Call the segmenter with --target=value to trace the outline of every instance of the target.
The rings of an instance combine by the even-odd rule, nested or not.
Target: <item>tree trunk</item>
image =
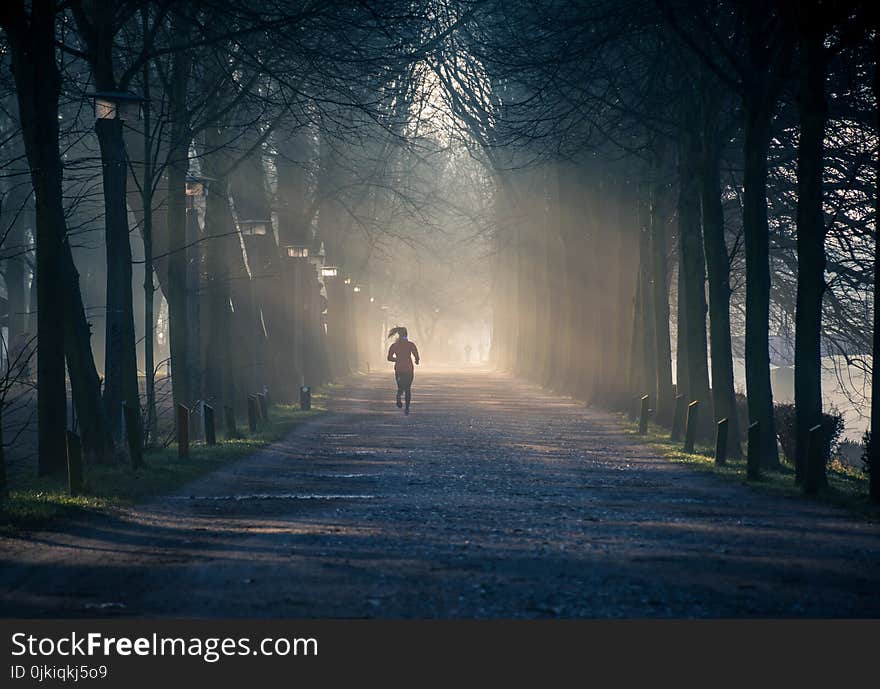
[[[716,104],[718,94],[713,92],[710,99],[704,97],[702,124],[702,168],[700,176],[705,253],[709,288],[709,311],[713,406],[716,421],[724,418],[728,419],[727,456],[732,459],[738,459],[742,457],[741,438],[736,407],[730,325],[730,265],[725,235],[720,176],[721,154],[717,119],[718,111]]]
[[[656,324],[654,316],[654,280],[653,269],[654,259],[651,243],[650,204],[650,184],[640,184],[637,202],[638,206],[639,238],[640,304],[641,334],[644,340],[641,346],[644,372],[642,390],[635,390],[637,397],[648,393],[651,405],[656,405],[657,397],[657,355]]]
[[[146,440],[150,445],[158,441],[158,426],[155,391],[155,356],[154,352],[155,340],[155,270],[153,258],[153,216],[154,172],[152,162],[153,153],[150,94],[150,83],[149,64],[143,68],[144,95],[145,101],[143,127],[143,171],[141,183],[142,192],[141,197],[142,213],[141,228],[144,251],[144,348],[146,405],[145,414]],[[144,31],[146,35],[146,13],[143,13]]]
[[[61,80],[55,57],[55,4],[49,0],[33,0],[29,18],[25,12],[24,4],[10,3],[0,11],[0,21],[8,37],[22,129],[35,197],[36,223],[37,338],[37,368],[38,472],[41,476],[61,471],[66,465],[66,402],[64,320],[64,285],[61,275],[64,236],[66,231],[62,192],[62,166],[58,146],[58,101]]]
[[[776,468],[779,463],[770,374],[769,337],[770,272],[769,257],[769,236],[766,187],[768,171],[767,156],[769,147],[771,111],[762,98],[746,97],[745,102],[743,223],[746,263],[746,313],[745,370],[750,423],[759,422],[761,443],[760,451],[761,465],[766,468]]]
[[[3,402],[0,402],[0,501],[6,500],[9,496],[8,482],[6,466],[5,446],[2,425],[3,425],[2,414]]]
[[[699,400],[704,409],[710,404],[706,330],[707,307],[705,294],[706,284],[705,261],[700,215],[700,192],[697,181],[700,161],[699,136],[693,105],[689,103],[683,124],[682,140],[679,161],[679,194],[678,207],[680,252],[681,260],[680,269],[684,289],[685,335],[687,354],[687,383],[688,401]],[[712,416],[705,412],[701,418],[708,419]]]
[[[796,419],[796,446],[795,469],[797,482],[803,482],[806,468],[808,435],[810,428],[822,422],[821,358],[822,300],[825,287],[824,279],[825,259],[825,226],[823,210],[823,144],[827,115],[825,95],[825,64],[824,48],[825,30],[820,17],[805,16],[800,32],[801,56],[799,101],[800,132],[798,152],[797,261],[798,266],[795,329],[795,375],[794,384]]]
[[[605,393],[614,407],[625,409],[630,409],[632,387],[632,372],[630,364],[633,358],[633,343],[638,341],[634,333],[635,320],[634,315],[636,299],[639,292],[638,277],[638,242],[632,219],[633,212],[630,195],[624,182],[617,180],[604,187],[616,211],[615,223],[619,240],[614,264],[617,270],[616,283],[616,331],[614,340],[615,348],[609,352],[614,373],[608,379]],[[607,276],[614,282],[614,275],[611,271]]]
[[[108,427],[105,408],[101,395],[101,381],[95,365],[91,344],[91,325],[86,318],[85,310],[79,285],[79,274],[75,265],[69,243],[64,241],[62,259],[62,276],[64,283],[64,322],[66,361],[84,458],[91,462],[108,462],[112,456],[112,441]]]
[[[745,366],[749,421],[760,423],[760,445],[758,449],[761,466],[771,469],[778,467],[779,462],[770,373],[769,340],[770,282],[769,233],[767,210],[768,155],[774,106],[782,87],[791,52],[791,46],[786,31],[770,33],[772,10],[765,4],[754,1],[746,4],[744,10],[749,62],[742,93],[744,125],[743,148],[744,169],[743,180],[743,229],[746,265],[746,311]]]
[[[660,148],[655,154],[650,203],[650,239],[653,272],[652,287],[656,367],[656,384],[655,417],[659,424],[671,424],[674,403],[671,359],[669,289],[667,242],[667,225],[669,221],[669,185],[666,179],[665,144],[660,143]]]
[[[246,276],[238,235],[234,233],[234,222],[229,204],[227,173],[229,163],[220,126],[212,126],[205,132],[205,148],[207,152],[203,160],[205,174],[212,179],[206,200],[205,233],[209,240],[205,243],[206,275],[206,311],[203,325],[208,333],[205,352],[205,398],[219,408],[226,406],[236,409],[238,369],[232,355],[232,349],[236,344],[229,334],[234,331],[233,313],[230,308],[232,271],[231,264],[237,259],[236,276]]]
[[[27,263],[25,253],[27,245],[26,229],[33,223],[33,207],[29,199],[32,187],[29,183],[13,178],[8,185],[3,198],[0,231],[5,233],[4,248],[12,254],[3,261],[3,272],[7,293],[7,349],[11,349],[30,338],[27,331]],[[19,156],[24,152],[16,145],[16,150],[9,151],[10,158]],[[18,143],[22,140],[15,136],[14,142]],[[10,124],[15,125],[10,119]]]
[[[133,308],[132,279],[132,263],[126,202],[126,154],[122,133],[123,121],[116,119],[99,119],[96,124],[102,159],[107,267],[105,354],[105,377],[103,397],[108,416],[110,430],[121,442],[121,410],[123,401],[131,409],[140,410]]]
[[[186,209],[185,188],[191,137],[187,111],[187,90],[193,58],[189,49],[175,52],[172,60],[171,91],[169,96],[170,128],[171,141],[169,146],[167,175],[168,181],[167,215],[168,237],[168,287],[167,298],[169,317],[169,339],[173,405],[183,404],[188,406],[193,402],[188,368],[191,344],[188,339],[186,274],[187,270],[186,233]],[[188,24],[181,20],[180,25],[174,27],[174,34],[181,44],[185,44],[189,34]]]
[[[877,364],[880,359],[880,155],[875,154],[874,241],[873,288],[872,378],[870,424],[870,441],[868,446],[869,494],[873,501],[880,502],[880,368]],[[873,83],[873,91],[875,102],[880,103],[880,60],[875,59],[875,69]],[[880,57],[880,31],[875,30],[874,37],[875,58]],[[875,131],[880,133],[880,107],[875,112]]]
[[[677,395],[682,395],[689,400],[688,377],[687,334],[687,309],[685,299],[686,290],[684,283],[684,275],[682,267],[680,229],[679,232],[677,254],[678,263],[676,277],[676,308],[677,312],[676,323],[676,389]]]

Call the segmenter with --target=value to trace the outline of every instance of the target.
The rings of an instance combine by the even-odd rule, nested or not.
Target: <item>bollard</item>
[[[826,479],[823,434],[821,425],[817,424],[809,429],[808,434],[807,453],[803,484],[803,494],[808,495],[816,495],[825,487]]]
[[[639,421],[639,429],[638,431],[639,435],[646,435],[648,428],[649,402],[649,395],[645,394],[641,398]]]
[[[225,406],[224,409],[225,424],[227,437],[231,438],[237,436],[238,433],[236,423],[235,413],[233,407]]]
[[[136,470],[142,466],[142,433],[140,421],[140,414],[138,409],[132,409],[123,400],[122,405],[122,413],[124,424],[124,434],[129,452],[130,460],[132,469]]]
[[[748,430],[747,465],[747,480],[752,481],[756,481],[760,479],[760,467],[761,463],[760,456],[760,425],[757,421],[749,425]]]
[[[259,411],[258,410],[258,405],[255,394],[250,394],[247,399],[248,421],[250,433],[255,433],[257,430]]]
[[[303,385],[300,389],[300,404],[301,410],[311,410],[311,391],[309,386]]]
[[[268,408],[267,393],[258,393],[257,398],[258,399],[260,416],[263,423],[268,424],[269,420],[268,413]]]
[[[177,404],[177,428],[178,456],[181,460],[188,458],[189,452],[189,420],[190,412],[189,408],[182,404]]]
[[[81,494],[83,486],[82,455],[81,449],[80,436],[70,431],[66,431],[67,447],[68,490],[68,492],[71,498]]]
[[[202,411],[203,430],[205,443],[208,446],[216,445],[215,419],[214,408],[203,402]]]
[[[726,464],[727,456],[728,430],[728,418],[722,418],[717,422],[716,429],[715,456],[715,461],[716,465],[722,465]]]
[[[693,453],[694,451],[697,429],[699,413],[699,401],[695,400],[690,403],[687,408],[687,415],[685,431],[684,452],[689,453]]]
[[[685,412],[685,399],[684,395],[676,395],[673,422],[670,436],[670,440],[674,442],[680,441],[683,427]]]

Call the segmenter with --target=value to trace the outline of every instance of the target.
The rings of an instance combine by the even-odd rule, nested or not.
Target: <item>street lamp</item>
[[[288,258],[309,258],[309,250],[308,246],[292,245],[284,246],[286,254]]]
[[[271,225],[271,221],[263,219],[248,219],[246,220],[239,220],[239,225],[240,231],[243,236],[263,236],[267,235],[269,226]]]
[[[208,183],[213,180],[211,178],[194,175],[187,175],[185,184],[186,184],[185,194],[189,197],[194,197],[206,195],[208,188]]]
[[[100,91],[87,94],[94,99],[94,112],[96,120],[139,120],[141,115],[141,104],[147,100],[130,91]]]
[[[354,286],[353,291],[353,292],[358,293],[362,290],[361,289],[360,286]]]
[[[351,278],[345,278],[344,280],[344,284],[347,285],[351,284]]]
[[[325,266],[321,268],[321,277],[324,278],[333,277],[337,277],[338,273],[338,268],[334,266]]]

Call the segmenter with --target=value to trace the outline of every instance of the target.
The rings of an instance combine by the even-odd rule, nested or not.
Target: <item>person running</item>
[[[398,339],[389,348],[387,359],[395,364],[394,368],[397,387],[396,404],[398,408],[404,406],[400,397],[405,396],[405,414],[409,414],[411,399],[411,388],[414,376],[413,356],[417,366],[420,362],[419,352],[415,344],[409,340],[406,327],[398,326],[390,330],[388,338],[398,335]]]

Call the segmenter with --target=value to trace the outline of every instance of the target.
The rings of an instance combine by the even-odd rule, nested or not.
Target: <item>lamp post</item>
[[[290,359],[285,357],[281,367],[294,375],[286,379],[291,383],[296,382],[300,387],[305,385],[307,350],[308,323],[309,273],[314,274],[309,258],[310,254],[309,246],[293,244],[282,247],[282,255],[290,263],[289,270],[282,271],[282,299],[286,313],[281,325],[286,331],[292,355],[292,372],[289,365]],[[277,382],[284,384],[286,378],[282,375],[282,380]]]
[[[239,229],[243,236],[266,236],[271,225],[271,220],[261,219],[245,219],[238,221]]]
[[[94,100],[94,113],[96,121],[105,120],[115,120],[124,121],[139,120],[141,116],[141,106],[147,100],[131,91],[98,91],[87,94]]]
[[[249,298],[253,320],[252,329],[252,351],[254,359],[250,374],[251,383],[255,388],[264,384],[265,347],[263,345],[265,336],[263,316],[258,298],[255,282],[254,273],[261,274],[267,260],[267,253],[262,246],[264,240],[272,229],[272,220],[265,218],[238,219],[238,229],[243,238],[249,238],[253,245],[248,247],[249,263],[251,270],[249,282]],[[255,260],[251,261],[251,251]]]
[[[346,304],[347,300],[343,281],[336,266],[323,266],[320,273],[325,287],[327,300],[326,319],[326,340],[329,353],[328,365],[332,377],[349,372],[342,362],[348,363],[344,356],[345,351],[344,342],[344,328]]]
[[[356,371],[361,369],[362,359],[361,353],[362,321],[363,319],[362,288],[356,284],[352,286],[351,307],[351,317],[349,321],[351,333],[351,346],[354,368]]]
[[[212,178],[195,175],[186,175],[185,192],[187,199],[191,204],[197,198],[202,198],[207,196],[209,183],[214,180]]]
[[[288,258],[294,259],[299,258],[309,258],[309,247],[302,245],[289,245],[284,247],[284,255]]]

